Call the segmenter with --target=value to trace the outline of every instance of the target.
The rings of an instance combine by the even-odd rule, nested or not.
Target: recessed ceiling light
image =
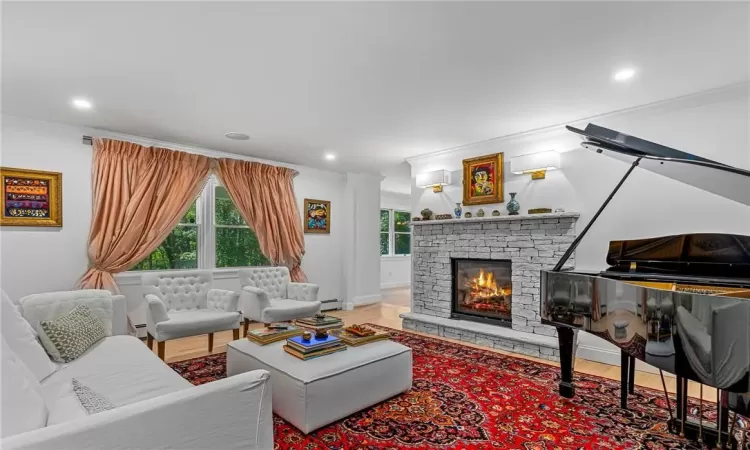
[[[326,153],[324,156],[325,159],[329,161],[332,161],[336,159],[336,155],[332,153]]]
[[[93,106],[91,102],[90,101],[83,98],[75,98],[73,99],[72,100],[72,105],[76,108],[80,110],[87,110],[92,108]]]
[[[614,74],[614,80],[620,82],[626,81],[632,78],[635,74],[635,69],[631,68],[626,68],[618,71]]]
[[[223,135],[229,139],[236,140],[249,140],[250,138],[247,134],[236,132],[228,132]]]

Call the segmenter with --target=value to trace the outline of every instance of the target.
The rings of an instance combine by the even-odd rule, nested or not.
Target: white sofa
[[[166,272],[152,272],[142,275],[142,285],[143,293],[148,305],[147,314],[147,338],[149,347],[153,348],[153,340],[157,341],[159,358],[164,359],[165,349],[165,341],[185,337],[207,334],[209,352],[213,351],[214,332],[233,330],[234,340],[239,339],[239,330],[241,315],[238,309],[239,294],[233,291],[212,288],[213,276],[211,270],[196,270],[194,271]]]
[[[103,449],[254,449],[265,450],[273,448],[271,390],[268,371],[257,371],[194,387],[165,364],[137,338],[120,334],[127,328],[124,296],[111,296],[111,328],[113,335],[101,340],[75,361],[65,364],[51,363],[53,372],[40,380],[28,380],[17,387],[5,385],[5,376],[14,364],[3,351],[3,375],[2,410],[3,430],[10,415],[25,413],[43,414],[46,425],[10,436],[4,431],[0,446],[4,449],[66,450]],[[32,323],[41,317],[51,318],[69,308],[66,304],[88,304],[97,315],[108,309],[106,299],[102,300],[104,291],[73,291],[38,295],[30,302],[21,298],[17,323],[12,323],[7,303],[3,302],[3,347],[6,348],[6,333],[29,327],[24,317],[29,317]],[[116,408],[88,416],[78,404],[70,386],[73,378],[107,398]],[[34,404],[33,392],[41,392],[44,410],[30,411]],[[18,398],[30,386],[28,402]],[[43,363],[37,360],[35,371],[44,370]],[[29,350],[15,360],[28,358]],[[50,300],[46,312],[43,306],[45,300]]]
[[[300,283],[292,282],[288,268],[281,266],[276,267],[256,267],[239,270],[239,278],[242,290],[240,297],[240,305],[245,321],[245,335],[250,320],[265,323],[289,321],[300,318],[310,317],[320,312],[321,303],[317,301],[319,286],[311,283]]]

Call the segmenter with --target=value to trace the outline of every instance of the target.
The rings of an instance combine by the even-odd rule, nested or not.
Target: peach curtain
[[[199,193],[210,171],[211,160],[204,156],[154,147],[146,147],[128,142],[96,138],[93,145],[93,170],[92,182],[93,200],[92,223],[89,236],[88,254],[90,265],[88,270],[77,283],[78,288],[101,288],[119,292],[112,274],[127,270],[149,255],[166,237],[176,225]]]
[[[306,277],[300,266],[304,252],[304,238],[301,220],[297,206],[293,186],[293,179],[298,173],[291,169],[252,162],[223,158],[218,160],[216,172],[232,200],[246,221],[256,233],[262,253],[275,265],[284,265],[290,268],[292,281],[304,282]]]

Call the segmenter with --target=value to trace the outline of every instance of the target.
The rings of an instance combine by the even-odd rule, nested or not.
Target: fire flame
[[[496,279],[493,272],[486,272],[481,268],[478,276],[469,281],[468,286],[471,290],[472,297],[479,298],[493,297],[507,295],[508,293],[503,289],[498,287],[497,284]]]

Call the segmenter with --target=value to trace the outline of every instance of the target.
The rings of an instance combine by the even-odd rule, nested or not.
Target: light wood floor
[[[409,311],[409,307],[404,305],[403,297],[409,295],[409,290],[384,290],[383,303],[359,307],[351,311],[334,311],[329,314],[341,317],[347,324],[362,323],[371,323],[401,330],[401,321],[399,314]],[[180,339],[166,342],[166,362],[174,362],[208,355],[208,339],[206,335]],[[616,380],[620,379],[620,366],[614,366],[577,358],[575,364],[575,372],[599,376]],[[658,374],[636,371],[635,385],[662,390],[661,380]],[[487,350],[516,357],[535,361],[546,364],[558,365],[549,361],[518,354],[471,344],[454,340],[421,333],[416,333],[427,336]],[[226,352],[226,344],[232,340],[232,333],[228,331],[215,334],[213,354]],[[706,400],[715,401],[716,393],[714,389],[704,386],[703,396]],[[689,395],[695,397],[699,396],[699,384],[690,382]],[[671,377],[665,377],[668,391],[675,393],[675,379]],[[259,324],[251,324],[251,328],[257,328],[263,326]],[[152,351],[156,352],[156,344]]]

